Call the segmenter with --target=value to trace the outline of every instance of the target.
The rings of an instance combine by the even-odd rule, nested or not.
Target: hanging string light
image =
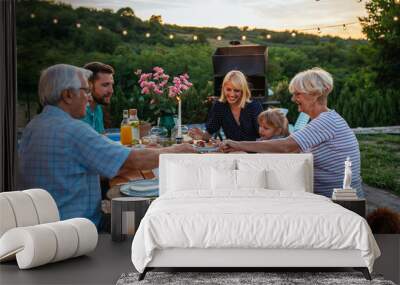
[[[394,21],[398,21],[399,20],[398,16],[394,16],[393,19]]]
[[[128,35],[128,31],[127,30],[123,30],[122,33],[125,37],[126,36]]]
[[[347,23],[335,25],[332,25],[320,27],[317,27],[317,32],[321,31],[323,27],[324,29],[333,28],[342,27],[343,31],[347,30],[347,27],[351,25],[355,25],[360,23],[358,22],[351,22]],[[308,31],[315,31],[315,28],[307,28],[303,29],[297,29],[297,31],[303,31],[301,32]]]
[[[322,34],[322,29],[340,27],[344,30],[342,31],[346,31],[348,30],[348,26],[353,25],[358,25],[361,23],[357,22],[349,22],[351,23],[346,23],[334,25],[326,26],[322,26],[310,28],[300,29],[296,29],[296,32],[292,32],[291,35],[293,38],[296,37],[298,32],[309,31],[314,31],[316,30],[318,34]],[[53,18],[53,23],[55,24],[59,24],[59,19],[57,18]],[[399,16],[394,16],[392,20],[396,22],[399,21]],[[34,19],[37,16],[33,12],[30,14],[30,18]],[[79,29],[83,26],[78,22],[74,25]],[[268,40],[272,38],[271,34],[264,35],[266,36],[264,37]],[[247,40],[247,36],[242,34],[241,38],[243,41]],[[220,42],[222,40],[222,36],[218,35],[216,39]],[[193,35],[193,39],[194,41],[198,40],[198,36],[197,35]],[[99,25],[98,24],[98,29],[100,32],[103,28],[103,26]],[[400,0],[393,0],[395,4],[400,4]],[[168,37],[171,39],[174,39],[174,35],[171,33]],[[122,35],[127,35],[128,31],[122,31]],[[149,32],[144,35],[148,38],[151,36]],[[358,2],[362,2],[362,0],[357,0]],[[319,0],[315,1],[319,2]]]
[[[400,4],[400,0],[395,0],[395,4]]]

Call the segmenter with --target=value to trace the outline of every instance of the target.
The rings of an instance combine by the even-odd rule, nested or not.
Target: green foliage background
[[[243,33],[238,27],[228,27],[224,29],[210,28],[182,27],[174,25],[162,25],[162,17],[152,16],[149,21],[143,21],[136,16],[131,8],[124,8],[117,11],[82,8],[74,9],[70,6],[49,1],[17,1],[17,34],[18,90],[19,101],[37,101],[37,83],[42,69],[57,63],[65,63],[81,66],[90,61],[101,61],[111,65],[116,69],[115,82],[115,91],[110,109],[113,128],[118,126],[121,120],[123,109],[135,107],[139,109],[139,118],[154,122],[156,119],[149,108],[149,99],[141,96],[134,70],[140,69],[147,73],[155,66],[161,66],[172,76],[187,72],[195,86],[183,101],[183,122],[205,122],[208,107],[206,97],[213,95],[213,74],[211,57],[217,45],[227,44],[214,41],[217,35],[223,35],[224,39],[238,40]],[[362,20],[363,27],[370,41],[343,39],[331,37],[321,37],[305,34],[298,34],[295,38],[291,37],[291,31],[279,32],[257,29],[246,31],[247,41],[243,44],[256,44],[267,45],[269,49],[268,67],[266,76],[276,98],[281,101],[281,106],[289,109],[289,121],[294,122],[298,115],[296,106],[291,102],[287,87],[290,80],[296,73],[305,69],[317,66],[324,68],[333,74],[335,81],[335,88],[329,99],[329,106],[339,112],[347,121],[351,127],[365,126],[400,125],[399,73],[400,67],[400,53],[399,22],[390,21],[396,13],[400,16],[400,5],[387,5],[392,1],[372,0],[367,8],[369,16]],[[173,41],[167,37],[171,32],[175,37]],[[265,34],[272,34],[271,40],[266,40]],[[191,40],[194,34],[198,35],[198,41]],[[122,36],[123,29],[128,30],[128,35]],[[59,20],[58,24],[52,24],[55,17]],[[147,32],[152,33],[150,38],[144,37]],[[376,21],[384,26],[376,28]],[[75,26],[78,21],[81,25],[80,30]],[[97,25],[102,25],[103,29],[99,31]]]

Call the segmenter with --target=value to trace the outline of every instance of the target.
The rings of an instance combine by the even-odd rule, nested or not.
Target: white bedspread
[[[152,259],[154,249],[177,248],[270,248],[279,249],[283,248],[296,249],[359,249],[363,258],[371,273],[374,261],[381,253],[365,219],[354,213],[334,203],[325,197],[305,192],[275,191],[249,189],[249,191],[239,191],[218,197],[202,195],[201,198],[196,191],[166,194],[154,201],[151,205],[142,221],[134,238],[132,246],[132,262],[140,273]]]

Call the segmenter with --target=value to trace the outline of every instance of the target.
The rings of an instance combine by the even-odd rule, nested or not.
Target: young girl
[[[288,125],[288,121],[282,112],[278,109],[269,109],[260,113],[258,117],[259,129],[260,140],[266,140],[284,138],[289,136]]]

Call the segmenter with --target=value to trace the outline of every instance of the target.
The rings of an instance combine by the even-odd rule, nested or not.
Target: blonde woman
[[[259,128],[257,118],[262,111],[262,107],[260,103],[251,100],[251,95],[246,78],[242,72],[235,70],[228,72],[223,81],[221,95],[218,101],[214,104],[209,113],[206,125],[206,131],[204,132],[197,128],[191,129],[188,134],[195,139],[209,140],[213,134],[217,132],[222,127],[225,134],[226,138],[238,141],[254,141],[259,138],[258,129]]]
[[[343,118],[333,110],[330,110],[327,105],[328,97],[333,88],[333,80],[331,74],[320,68],[314,68],[299,73],[290,81],[289,90],[292,95],[292,101],[297,104],[299,112],[303,112],[309,115],[312,120],[306,127],[292,134],[285,139],[250,142],[225,141],[221,147],[223,151],[228,152],[233,151],[287,153],[300,152],[312,152],[314,159],[314,192],[331,198],[333,188],[341,188],[344,176],[344,162],[348,156],[352,162],[352,170],[353,176],[351,187],[357,190],[358,197],[365,197],[361,187],[360,166],[360,154],[358,142],[353,132]]]

